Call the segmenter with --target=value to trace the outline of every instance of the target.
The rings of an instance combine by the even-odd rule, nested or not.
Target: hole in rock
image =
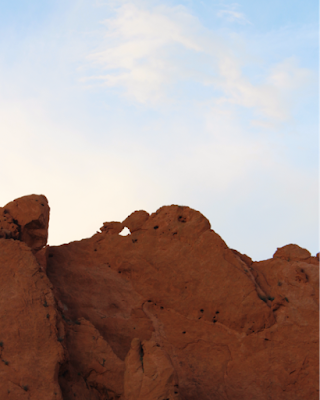
[[[219,311],[216,311],[216,314],[219,314]]]
[[[200,309],[200,312],[203,313],[205,311],[202,309]]]
[[[159,226],[154,226],[154,228],[155,230],[159,228]]]
[[[127,236],[131,234],[130,230],[126,227],[125,226],[119,234],[119,235],[123,236]]]
[[[184,334],[187,332],[185,331],[181,332]]]

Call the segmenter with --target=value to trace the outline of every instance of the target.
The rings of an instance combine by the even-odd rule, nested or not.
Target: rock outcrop
[[[24,243],[19,241],[0,239],[0,265],[1,269],[0,290],[0,399],[10,399],[14,400],[27,399],[34,399],[63,400],[58,380],[60,365],[64,359],[64,349],[58,339],[63,336],[62,332],[63,326],[59,326],[60,315],[57,311],[55,299],[51,290],[52,286],[47,277],[41,270],[30,248]]]
[[[277,250],[272,259],[254,263],[249,257],[229,248],[200,213],[187,207],[167,206],[150,215],[144,211],[136,211],[122,222],[104,222],[101,231],[90,238],[60,246],[46,246],[49,209],[45,197],[32,195],[16,200],[0,210],[0,264],[6,279],[1,282],[0,337],[0,399],[15,399],[152,400],[234,400],[241,399],[318,400],[319,324],[319,259],[297,245],[289,245]],[[132,232],[125,237],[119,234],[125,226]],[[21,332],[20,318],[25,328]]]
[[[40,250],[47,242],[48,235],[49,209],[48,202],[45,196],[32,195],[17,199],[7,204],[4,208],[0,208],[0,238],[11,238],[20,240],[28,245],[34,252]]]

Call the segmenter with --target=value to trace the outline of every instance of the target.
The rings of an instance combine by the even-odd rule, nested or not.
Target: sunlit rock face
[[[285,400],[318,399],[318,382],[319,260],[297,245],[289,245],[277,250],[271,260],[253,262],[249,257],[229,248],[202,214],[189,208],[175,205],[162,207],[152,215],[140,210],[133,213],[122,222],[105,222],[100,231],[91,238],[59,246],[46,246],[49,208],[45,197],[32,195],[19,199],[0,209],[0,263],[5,279],[1,280],[0,337],[0,399],[62,399],[181,400],[274,399]]]

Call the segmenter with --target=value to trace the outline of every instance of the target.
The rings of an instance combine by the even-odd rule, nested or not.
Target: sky
[[[90,237],[107,221],[122,221],[135,210],[145,210],[151,214],[164,205],[179,204],[196,209],[209,219],[212,229],[222,237],[229,247],[246,254],[256,261],[271,258],[277,248],[292,243],[308,249],[314,255],[319,251],[318,84],[319,43],[318,0],[229,1],[225,0],[132,0],[11,0],[0,4],[0,140],[1,146],[0,207],[20,196],[36,193],[46,195],[50,204],[49,245],[56,245]]]

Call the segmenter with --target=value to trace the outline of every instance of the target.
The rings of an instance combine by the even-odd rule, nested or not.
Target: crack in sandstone
[[[238,261],[243,265],[243,268],[245,275],[249,277],[254,284],[259,298],[265,302],[270,309],[272,305],[271,303],[268,299],[268,295],[265,293],[257,282],[255,278],[247,265],[240,257],[237,257]],[[238,270],[241,271],[241,269],[239,268],[230,261],[224,256],[224,259],[234,267]]]
[[[315,315],[317,310],[308,297],[309,291],[296,290],[289,303],[280,304],[279,307],[287,306],[291,312],[288,321],[285,307],[279,314],[279,320],[271,330],[269,324],[273,323],[270,307],[277,305],[268,301],[268,293],[274,290],[267,282],[286,281],[287,277],[280,268],[275,275],[268,265],[274,266],[274,260],[267,260],[262,269],[255,263],[254,270],[245,255],[231,257],[231,252],[211,233],[211,238],[206,229],[198,233],[198,227],[187,223],[177,234],[172,230],[163,234],[163,245],[155,255],[153,246],[149,247],[139,240],[138,246],[146,246],[143,250],[132,253],[124,236],[111,252],[112,242],[101,247],[102,234],[91,241],[76,242],[66,251],[60,254],[56,265],[57,273],[53,285],[57,291],[56,304],[46,292],[44,304],[48,305],[53,313],[49,320],[50,326],[45,315],[48,309],[40,307],[39,319],[35,328],[39,339],[42,331],[56,338],[48,349],[44,346],[45,340],[39,340],[29,352],[36,355],[36,365],[31,357],[27,362],[43,381],[33,382],[28,393],[21,393],[25,398],[52,385],[53,369],[48,362],[48,350],[52,351],[51,360],[69,362],[68,352],[71,348],[69,325],[60,319],[62,311],[57,305],[60,289],[66,293],[75,288],[74,311],[86,319],[94,306],[94,322],[110,332],[110,346],[116,342],[117,350],[126,349],[131,335],[144,336],[146,351],[148,355],[148,345],[159,351],[153,343],[155,337],[159,339],[163,351],[171,359],[180,375],[182,399],[195,399],[199,400],[215,398],[220,400],[244,398],[287,399],[315,400],[317,392],[316,326]],[[21,341],[33,344],[33,332],[25,330],[18,322],[26,313],[30,324],[38,311],[38,302],[44,298],[37,269],[29,269],[29,275],[36,279],[36,284],[26,281],[26,274],[22,275],[18,269],[30,263],[30,244],[16,243],[16,247],[11,249],[13,240],[1,240],[0,247],[5,249],[0,262],[8,264],[7,274],[18,271],[14,279],[23,297],[21,307],[15,307],[14,315],[3,309],[2,318],[1,339],[6,344],[9,337],[12,341],[11,348],[18,351]],[[113,270],[119,269],[116,261],[125,258],[127,249],[135,261],[135,276],[122,278],[126,269],[120,270],[119,280],[114,279],[108,287],[113,294],[94,292],[101,279],[109,275],[103,272],[90,278],[93,266],[90,251],[92,243],[100,251],[96,254],[102,259],[113,257]],[[86,364],[95,389],[86,396],[95,395],[100,388],[95,375],[106,375],[104,363],[97,357],[98,364]],[[29,370],[24,376],[20,365],[16,365],[17,372],[10,368],[4,383],[0,381],[0,388],[19,374],[20,387],[28,383]],[[200,267],[199,257],[203,258],[205,267],[212,267],[217,270],[200,278],[193,270]],[[315,285],[316,273],[312,271],[301,283],[289,282],[288,289],[303,288],[302,282],[309,280],[311,285]],[[64,276],[63,268],[73,262],[72,270],[76,275],[81,264],[82,281],[76,277]],[[65,389],[77,388],[77,396],[80,391],[77,377],[70,376]],[[247,334],[241,330],[247,323],[256,325],[254,335],[242,340]],[[110,383],[116,374],[122,388],[121,368],[115,372],[115,363],[110,363],[112,370]],[[142,392],[141,386],[136,393],[143,400],[154,400],[149,392]],[[34,224],[35,217],[31,217],[31,223],[22,224],[33,234],[33,228],[40,228],[40,224]],[[115,314],[109,307],[110,299],[120,306],[119,314]],[[133,324],[115,320],[109,324],[109,319],[114,315],[125,320],[133,319]],[[129,330],[140,319],[142,329],[138,332]],[[238,328],[238,316],[241,324],[240,332],[225,325],[231,323]],[[215,325],[210,320],[210,315],[219,309]],[[56,343],[58,333],[69,339],[61,343]],[[172,270],[175,265],[185,271],[178,276]],[[147,244],[153,231],[151,226],[145,234]],[[152,262],[143,261],[139,267],[140,252]],[[33,235],[33,248],[38,250],[37,235]],[[113,397],[113,393],[99,393],[100,398]],[[256,294],[267,303],[268,309],[256,299]],[[87,351],[84,338],[83,347],[78,349],[80,354]],[[192,371],[186,364],[188,358],[192,359]],[[6,301],[6,286],[4,278],[3,297]],[[222,274],[219,268],[225,267],[229,274]],[[82,287],[89,288],[87,293],[81,296]],[[103,339],[109,342],[96,326],[92,323]],[[183,259],[177,254],[177,248],[182,249]],[[298,324],[303,313],[305,325]],[[165,217],[160,215],[159,229]],[[146,356],[144,366],[148,369],[152,363],[148,365]],[[155,300],[153,304],[144,300],[149,298]],[[122,267],[126,267],[130,259],[126,259]],[[25,301],[26,297],[31,298],[31,305]],[[221,296],[219,308],[214,308]],[[163,389],[168,384],[160,380]],[[132,289],[127,284],[127,279],[131,281]],[[223,305],[228,312],[223,316]],[[20,392],[14,385],[10,387],[15,391]],[[95,301],[91,302],[91,290]],[[165,262],[167,269],[161,270]],[[279,372],[275,380],[274,371]],[[204,288],[198,282],[205,282]],[[270,340],[269,335],[278,339]],[[187,210],[192,218],[192,210]],[[177,226],[172,218],[172,226]],[[289,262],[288,267],[296,265]],[[165,399],[170,395],[157,398]],[[129,313],[141,309],[138,313]],[[219,375],[219,381],[214,379]]]

